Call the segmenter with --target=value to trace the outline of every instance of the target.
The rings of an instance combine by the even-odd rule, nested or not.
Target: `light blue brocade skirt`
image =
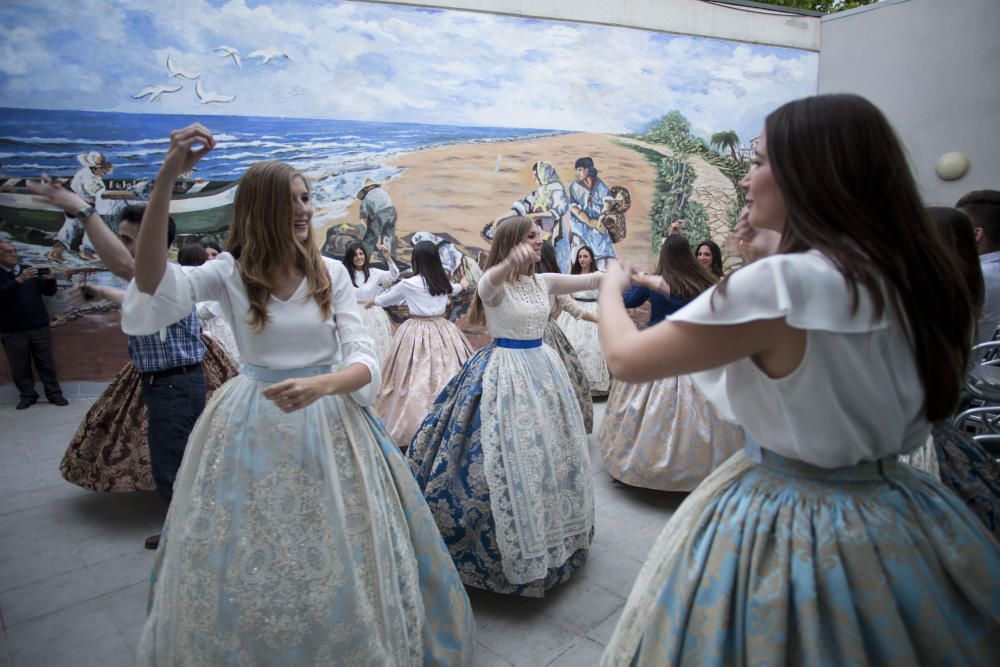
[[[344,396],[328,396],[287,415],[260,394],[268,383],[329,372],[329,366],[277,371],[245,365],[243,374],[224,385],[209,404],[191,434],[157,557],[148,616],[138,650],[138,664],[191,665],[468,664],[474,651],[474,628],[468,599],[429,510],[403,458],[376,415]]]
[[[751,447],[729,459],[690,494],[665,527],[641,571],[603,658],[603,665],[865,665],[996,665],[1000,654],[1000,547],[958,497],[927,475],[887,460],[828,471]]]

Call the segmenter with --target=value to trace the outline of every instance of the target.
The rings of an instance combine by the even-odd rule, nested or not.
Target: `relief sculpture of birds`
[[[215,52],[220,54],[223,57],[230,57],[240,69],[242,67],[239,50],[225,45],[221,45],[215,49]]]
[[[148,86],[142,89],[139,93],[132,95],[132,99],[140,99],[149,96],[149,102],[152,102],[158,99],[163,94],[175,93],[181,90],[183,86],[167,86],[162,85],[158,86]]]
[[[269,47],[269,48],[257,50],[250,53],[246,58],[261,58],[261,64],[267,64],[273,60],[282,58],[284,59],[291,60],[289,56],[284,52],[274,47]]]
[[[180,77],[193,80],[198,79],[201,75],[201,73],[193,74],[180,69],[174,66],[171,55],[168,55],[166,61],[166,67],[169,74],[173,77]]]
[[[217,103],[228,103],[234,101],[237,95],[225,95],[213,92],[205,91],[202,85],[202,81],[198,80],[195,87],[196,94],[202,104]]]

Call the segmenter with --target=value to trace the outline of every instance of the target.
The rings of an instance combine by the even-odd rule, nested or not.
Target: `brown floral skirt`
[[[72,439],[60,464],[61,475],[68,481],[89,490],[109,492],[156,491],[152,475],[147,442],[147,415],[140,384],[140,375],[130,361],[122,369],[87,413]],[[206,400],[223,384],[238,374],[238,370],[219,343],[210,337],[202,335],[201,339],[207,348],[203,363],[206,386]]]

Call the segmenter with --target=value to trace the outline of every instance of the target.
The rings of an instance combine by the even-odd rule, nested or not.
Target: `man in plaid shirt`
[[[168,502],[172,496],[173,484],[181,462],[188,438],[205,405],[206,386],[201,364],[206,350],[200,339],[200,324],[194,307],[188,316],[156,334],[145,336],[129,336],[128,345],[130,358],[141,375],[143,398],[148,412],[148,445],[153,476],[159,492]],[[127,206],[119,215],[117,237],[91,207],[72,191],[60,187],[43,193],[50,204],[63,208],[67,215],[82,222],[100,259],[113,274],[126,280],[133,279],[135,246],[144,211],[142,206]],[[174,221],[169,220],[167,247],[173,243],[175,232]],[[146,539],[146,548],[157,548],[159,540],[159,534]]]

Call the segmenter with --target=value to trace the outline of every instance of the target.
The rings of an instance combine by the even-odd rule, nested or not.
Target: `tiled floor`
[[[25,411],[15,411],[13,402],[0,402],[0,585],[0,667],[40,667],[58,665],[115,667],[134,663],[134,648],[143,622],[153,553],[142,548],[144,538],[159,531],[166,507],[154,493],[98,494],[80,489],[62,480],[57,467],[65,448],[92,400],[78,397],[63,409],[42,402]],[[470,590],[477,626],[477,666],[596,665],[609,638],[635,577],[653,541],[684,495],[648,492],[614,485],[601,469],[600,456],[591,435],[596,511],[595,539],[587,565],[570,580],[540,600],[507,597]],[[603,404],[596,404],[595,422],[603,416]]]

